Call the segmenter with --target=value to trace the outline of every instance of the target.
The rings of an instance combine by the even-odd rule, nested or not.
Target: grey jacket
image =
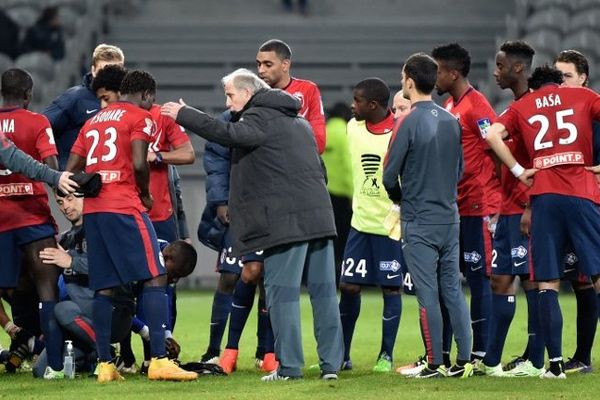
[[[411,112],[403,119],[389,147],[387,158],[384,168],[383,183],[391,199],[396,202],[401,202],[401,221],[427,225],[454,224],[459,222],[457,202],[457,184],[462,175],[463,163],[461,140],[461,128],[457,119],[444,109],[438,106],[432,101],[421,101],[413,104]]]
[[[208,140],[232,148],[229,202],[234,255],[239,255],[280,245],[322,238],[332,237],[336,235],[333,213],[313,133],[309,124],[304,118],[297,116],[300,105],[297,99],[278,89],[260,89],[252,98],[233,122],[223,122],[204,113],[189,107],[182,108],[177,117],[177,123]]]
[[[21,174],[31,179],[47,183],[54,187],[58,186],[61,172],[56,171],[34,159],[16,147],[4,134],[0,132],[0,164],[13,172]]]

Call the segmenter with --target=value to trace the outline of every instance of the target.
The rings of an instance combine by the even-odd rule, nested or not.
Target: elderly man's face
[[[224,84],[224,88],[226,99],[226,106],[229,110],[233,112],[237,112],[241,111],[252,96],[252,93],[247,89],[239,89],[234,86],[233,79]]]

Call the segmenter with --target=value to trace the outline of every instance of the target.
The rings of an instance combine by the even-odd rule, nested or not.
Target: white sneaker
[[[427,364],[423,363],[411,368],[405,368],[399,371],[399,373],[403,376],[410,377],[414,377],[418,375],[426,368]]]
[[[291,378],[287,376],[283,376],[278,374],[278,371],[277,371],[272,372],[272,373],[262,377],[261,381],[265,382],[276,381],[286,381],[291,379]]]
[[[541,368],[537,368],[531,363],[532,362],[528,360],[519,364],[514,368],[508,371],[505,371],[505,375],[508,377],[540,377],[546,373],[546,371],[543,367]],[[561,374],[564,375],[564,373]]]
[[[43,379],[52,380],[60,379],[64,379],[64,374],[63,370],[57,371],[53,370],[50,366],[47,366],[43,375]]]
[[[549,370],[539,376],[541,377],[539,378],[546,379],[566,379],[567,377],[565,373],[563,372],[562,372],[558,375],[556,375],[552,372]]]
[[[482,363],[484,370],[485,376],[496,377],[505,377],[509,376],[503,370],[501,363],[493,367],[488,366]]]

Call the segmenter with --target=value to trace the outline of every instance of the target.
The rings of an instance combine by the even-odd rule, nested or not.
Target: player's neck
[[[2,104],[2,108],[20,108],[25,109],[27,108],[25,104],[22,100],[8,99],[5,98]]]
[[[519,80],[517,84],[513,87],[511,89],[513,93],[515,101],[516,100],[520,98],[529,91],[528,85],[526,81]]]
[[[278,89],[285,89],[291,83],[291,79],[292,79],[290,75],[287,75],[287,76],[281,79],[277,84],[273,86],[273,88]]]
[[[386,119],[389,115],[389,110],[387,109],[383,109],[383,108],[379,110],[378,111],[373,117],[366,121],[367,122],[372,125],[377,124],[381,122]]]
[[[83,223],[83,219],[81,216],[79,219],[72,223],[73,227],[77,226],[81,226]]]
[[[449,91],[454,101],[458,101],[466,92],[471,86],[468,80],[466,79],[461,79],[457,81],[453,88]]]
[[[410,94],[410,100],[412,104],[419,102],[428,101],[432,101],[432,95],[430,94],[426,94],[420,93],[416,90],[411,93]]]

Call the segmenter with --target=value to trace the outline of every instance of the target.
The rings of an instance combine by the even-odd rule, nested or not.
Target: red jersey
[[[500,212],[501,215],[513,215],[522,214],[528,201],[528,187],[523,184],[520,180],[515,177],[505,164],[501,164],[501,176],[502,200]],[[522,143],[517,138],[513,139],[511,139],[505,142],[519,163],[524,166],[529,166],[529,157]]]
[[[291,78],[290,83],[283,89],[301,101],[301,108],[299,114],[307,120],[311,125],[316,142],[319,154],[322,154],[325,148],[326,141],[325,120],[322,102],[320,92],[318,86],[311,81],[294,78]]]
[[[146,211],[140,199],[134,176],[131,141],[142,140],[150,143],[154,139],[155,125],[149,112],[131,103],[118,101],[101,110],[93,117],[88,119],[80,131],[71,151],[73,153],[86,158],[86,164],[85,171],[89,173],[99,173],[102,177],[103,186],[98,196],[94,198],[85,198],[83,214],[99,212],[111,212],[125,214],[132,214],[138,211]]]
[[[154,200],[154,204],[149,213],[149,217],[153,222],[164,221],[171,217],[173,213],[173,207],[170,189],[168,165],[162,163],[160,164],[150,163],[150,191]],[[179,125],[171,118],[161,115],[159,105],[153,105],[150,112],[156,125],[156,131],[155,138],[150,145],[149,151],[160,152],[166,152],[190,141],[183,128]]]
[[[495,117],[495,113],[486,98],[479,92],[470,86],[465,93],[456,101],[451,97],[445,102],[445,108],[459,120],[462,130],[462,141],[464,164],[464,170],[463,175],[458,185],[458,196],[457,200],[460,216],[485,216],[498,212],[500,204],[499,185],[495,172],[495,165],[491,156],[488,151],[488,146],[485,140],[485,135]]]
[[[533,92],[527,94],[513,104],[499,117],[497,122],[502,123],[510,134],[521,138],[529,156],[530,165],[540,170],[534,175],[533,184],[529,192],[529,196],[550,193],[586,198],[600,205],[600,191],[595,175],[583,167],[593,165],[593,147],[592,120],[600,120],[600,96],[586,88],[565,87],[550,83]]]
[[[54,223],[48,203],[48,197],[44,183],[34,181],[18,173],[13,173],[0,164],[0,210],[2,210],[2,218],[0,218],[0,232],[39,224]],[[0,108],[0,130],[20,149],[38,161],[58,154],[55,144],[52,130],[48,120],[45,116],[20,108]]]

